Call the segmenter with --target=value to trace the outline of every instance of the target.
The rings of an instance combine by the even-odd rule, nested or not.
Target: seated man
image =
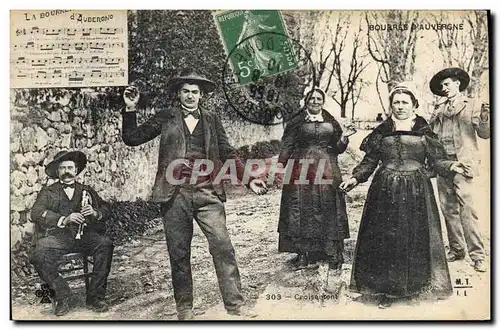
[[[94,190],[75,181],[76,176],[85,168],[87,160],[85,154],[79,151],[60,151],[46,167],[45,172],[50,178],[59,178],[58,182],[42,188],[31,211],[31,218],[35,225],[35,238],[30,253],[30,259],[41,279],[49,285],[55,292],[55,315],[60,316],[69,312],[70,308],[69,299],[71,295],[71,291],[67,283],[58,272],[58,267],[57,263],[64,254],[80,252],[93,256],[94,266],[86,301],[86,306],[97,312],[103,312],[109,309],[104,300],[108,275],[110,270],[114,246],[109,238],[102,236],[92,227],[105,220],[109,212],[109,205],[100,198]]]

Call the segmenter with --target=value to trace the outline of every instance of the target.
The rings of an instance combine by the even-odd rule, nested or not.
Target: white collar
[[[414,115],[409,117],[409,118],[402,120],[397,119],[395,116],[392,116],[392,119],[395,125],[395,129],[399,131],[411,131],[412,128],[416,119],[416,114],[412,114]]]
[[[181,107],[185,110],[191,112],[197,111],[198,109],[198,107],[194,109],[190,109],[181,104]]]
[[[322,112],[320,112],[317,114],[311,114],[306,108],[306,118],[313,120],[323,120]]]

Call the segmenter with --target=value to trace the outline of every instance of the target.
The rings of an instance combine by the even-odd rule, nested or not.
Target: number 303
[[[266,300],[281,300],[282,296],[279,294],[266,294]]]

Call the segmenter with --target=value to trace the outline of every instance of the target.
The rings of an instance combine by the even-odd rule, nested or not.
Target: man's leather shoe
[[[460,260],[463,260],[465,257],[465,251],[461,250],[463,251],[450,251],[447,256],[447,260],[448,262],[452,262]]]
[[[478,272],[486,272],[487,270],[486,264],[485,264],[484,260],[478,260],[474,262],[474,269]]]
[[[99,312],[99,313],[108,311],[109,309],[109,305],[103,300],[97,300],[93,301],[87,301],[86,305],[87,307],[88,308],[95,312]]]
[[[55,309],[54,314],[57,316],[61,316],[66,314],[70,311],[69,298],[64,298],[55,301]]]
[[[238,316],[245,318],[254,318],[258,315],[247,307],[243,306],[241,307],[229,310],[227,310],[227,312],[229,315]]]
[[[194,320],[194,314],[192,309],[186,309],[188,310],[179,311],[177,312],[177,316],[178,320]]]

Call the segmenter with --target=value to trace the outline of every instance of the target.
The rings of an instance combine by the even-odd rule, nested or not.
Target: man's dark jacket
[[[178,159],[184,159],[186,154],[186,146],[181,109],[178,105],[159,112],[141,125],[137,126],[136,112],[123,112],[123,123],[122,138],[125,144],[131,146],[137,146],[153,139],[161,134],[158,161],[158,167],[152,194],[153,202],[166,202],[171,199],[175,191],[175,186],[168,182],[166,176],[166,169],[171,162]],[[220,119],[200,107],[200,122],[203,126],[204,134],[205,153],[208,159],[214,163],[214,169],[211,174],[212,182],[219,170],[227,159],[235,159],[237,173],[233,173],[241,180],[244,172],[244,165],[239,158],[236,150],[230,144]],[[222,183],[213,183],[214,190],[222,201],[227,200]]]
[[[77,224],[69,224],[66,228],[60,228],[56,225],[62,216],[67,216],[74,212],[80,212],[81,208],[81,203],[84,189],[89,193],[92,201],[92,207],[97,211],[101,213],[102,217],[99,222],[101,223],[109,216],[110,212],[109,204],[102,199],[91,187],[83,185],[79,183],[75,183],[74,197],[70,200],[64,191],[60,183],[57,182],[49,186],[44,186],[39,193],[31,211],[31,219],[35,224],[35,233],[34,244],[39,239],[51,235],[68,235],[74,238],[76,234]],[[93,227],[98,228],[95,222],[90,221],[87,230]]]

